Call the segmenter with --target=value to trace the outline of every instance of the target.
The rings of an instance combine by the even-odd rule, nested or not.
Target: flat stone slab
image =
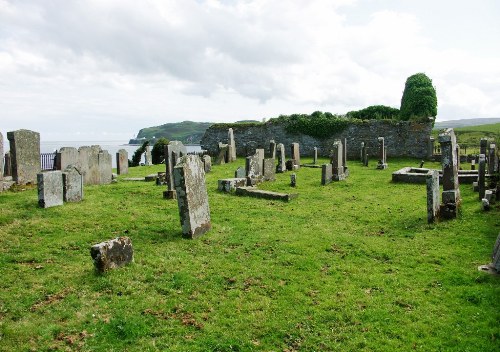
[[[302,164],[299,166],[303,167],[310,168],[322,168],[322,165],[318,164]]]
[[[419,184],[425,184],[427,175],[430,175],[430,171],[433,169],[410,167],[405,167],[392,173],[392,181],[397,182]],[[459,184],[471,184],[477,180],[478,176],[478,170],[459,170],[458,172]],[[439,171],[440,183],[442,180],[442,170],[437,170]]]
[[[290,200],[298,197],[298,194],[290,194],[275,192],[270,191],[260,190],[254,187],[236,187],[236,195],[267,199],[276,200],[290,201]]]
[[[139,177],[135,178],[126,178],[120,179],[123,181],[140,181],[144,182],[145,181],[145,177]]]
[[[127,237],[118,237],[118,238],[97,244],[91,247],[90,253],[94,263],[95,268],[100,272],[105,272],[105,271],[123,266],[133,261],[133,249],[131,240]]]
[[[158,176],[158,174],[151,174],[146,176],[145,175],[144,181],[148,182],[155,181]]]

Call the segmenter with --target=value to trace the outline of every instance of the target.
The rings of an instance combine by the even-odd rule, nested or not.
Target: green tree
[[[346,114],[347,117],[350,118],[365,120],[378,119],[376,120],[383,119],[399,119],[399,109],[387,106],[381,105],[375,105],[356,111],[351,111]]]
[[[432,81],[428,76],[423,73],[417,73],[407,78],[404,91],[401,99],[400,116],[400,120],[426,121],[430,117],[434,121],[437,114],[437,100],[435,87],[432,85]]]
[[[142,155],[145,151],[147,145],[148,146],[149,145],[149,141],[145,141],[142,145],[142,146],[137,149],[134,153],[131,160],[130,165],[131,166],[139,166],[139,164],[141,160]]]
[[[151,152],[152,156],[152,163],[155,164],[159,164],[163,162],[165,158],[164,153],[164,149],[166,145],[168,145],[169,141],[167,138],[161,137],[163,138],[158,139],[154,145]]]

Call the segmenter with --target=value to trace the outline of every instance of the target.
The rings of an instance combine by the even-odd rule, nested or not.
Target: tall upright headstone
[[[212,167],[211,164],[211,159],[210,155],[204,155],[202,156],[202,160],[204,167],[205,174],[210,172]]]
[[[488,139],[486,138],[481,138],[480,141],[480,154],[484,154],[486,157],[487,153]]]
[[[330,163],[326,164],[323,164],[322,167],[322,173],[321,184],[324,185],[331,183],[333,177],[332,170],[332,164]]]
[[[0,133],[0,182],[2,182],[4,173],[4,153],[3,140],[3,136],[1,132]],[[3,188],[1,184],[0,187],[0,192],[1,192]]]
[[[276,144],[275,140],[270,140],[270,158],[275,159],[276,159]]]
[[[300,148],[299,143],[292,143],[291,146],[291,157],[294,161],[294,165],[298,165],[297,166],[298,169],[300,166]]]
[[[68,165],[62,174],[63,186],[63,200],[67,202],[78,202],[83,200],[83,177],[78,169],[72,165]]]
[[[152,164],[152,159],[151,150],[149,145],[148,144],[145,148],[145,154],[144,152],[145,158],[145,164],[146,166],[150,166],[154,164]]]
[[[435,138],[433,137],[429,137],[427,152],[427,157],[429,160],[433,159],[434,155],[434,148]]]
[[[216,165],[220,165],[225,164],[229,153],[229,145],[221,142],[219,142],[218,145],[218,152],[215,162]]]
[[[343,148],[342,143],[340,140],[336,140],[333,144],[332,149],[331,161],[332,167],[333,180],[337,181],[344,180],[345,178],[343,163]]]
[[[344,172],[345,177],[348,177],[349,175],[349,170],[347,164],[347,138],[344,138],[342,142],[343,151],[342,160],[342,161]]]
[[[128,174],[128,154],[127,150],[123,149],[120,149],[116,154],[116,164],[117,174],[119,175]]]
[[[360,160],[363,164],[364,160],[364,152],[365,142],[361,142],[360,149]]]
[[[12,170],[11,155],[10,151],[6,153],[5,152],[4,159],[5,157],[4,166],[3,172],[4,176],[12,176]],[[1,173],[3,171],[1,170],[0,170]]]
[[[275,159],[271,158],[269,158],[263,160],[263,170],[262,172],[264,181],[274,181],[275,179]]]
[[[493,174],[498,171],[496,169],[497,167],[497,156],[496,152],[497,152],[495,144],[491,144],[489,145],[488,156],[488,174],[492,175]]]
[[[388,166],[386,159],[386,154],[385,141],[384,137],[378,137],[379,151],[379,160],[377,165],[377,169],[386,169]]]
[[[41,172],[40,149],[40,135],[38,132],[22,129],[6,133],[10,144],[10,148],[12,168],[12,173],[13,181],[21,185],[30,183],[34,185],[37,181],[37,174]]]
[[[76,165],[78,162],[78,151],[76,148],[72,147],[62,147],[56,152],[55,165],[55,169],[58,170],[62,170],[66,169],[67,166],[72,165]]]
[[[442,155],[441,160],[443,172],[442,180],[443,184],[442,203],[443,203],[440,212],[443,218],[452,218],[456,217],[458,207],[460,203],[460,194],[458,178],[458,166],[456,150],[456,137],[453,129],[448,127],[444,132],[440,133],[438,137],[441,148]]]
[[[318,149],[319,148],[315,147],[313,149],[313,164],[317,164],[318,154]]]
[[[167,190],[163,192],[163,197],[167,199],[176,199],[176,192],[174,186],[173,173],[173,169],[180,159],[183,156],[187,155],[187,149],[182,142],[178,141],[170,141],[169,144],[164,147],[166,173],[165,177],[167,185]]]
[[[460,148],[459,144],[456,144],[455,149],[456,156],[457,162],[457,170],[460,170]]]
[[[236,147],[233,130],[232,128],[229,128],[228,133],[228,155],[227,160],[228,162],[232,162],[236,161],[237,158],[236,153]]]
[[[276,172],[278,173],[282,173],[286,171],[286,166],[285,149],[284,144],[280,143],[277,146],[277,151],[278,163],[276,168]]]
[[[40,207],[46,208],[50,207],[63,205],[63,180],[61,171],[57,170],[58,171],[49,171],[37,174],[38,199],[38,203]]]
[[[194,155],[187,155],[182,157],[174,168],[173,172],[175,189],[177,193],[177,197],[183,236],[187,238],[195,238],[202,235],[211,229],[210,210],[209,208],[208,195],[205,182],[205,174],[203,164],[198,156]]]
[[[480,154],[479,157],[478,179],[479,200],[481,201],[484,198],[485,194],[486,187],[485,183],[486,165],[486,159],[484,154]]]
[[[431,170],[429,174],[426,177],[427,199],[427,219],[428,223],[433,223],[438,216],[439,216],[440,204],[439,194],[440,190],[439,185],[439,174],[438,170]]]
[[[99,184],[110,184],[112,181],[112,157],[107,150],[101,150],[98,154],[98,161],[99,175],[100,179],[99,180]]]

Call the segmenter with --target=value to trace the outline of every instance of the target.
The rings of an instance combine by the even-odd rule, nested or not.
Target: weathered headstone
[[[206,174],[207,173],[211,172],[211,157],[208,155],[203,155],[202,160],[204,166],[204,170]]]
[[[179,160],[182,156],[187,155],[187,149],[182,142],[178,141],[170,141],[169,144],[164,147],[166,174],[167,190],[163,192],[163,197],[167,199],[176,199],[176,192],[174,186],[173,173],[173,169]]]
[[[218,148],[218,153],[215,162],[216,165],[221,165],[226,163],[226,158],[229,151],[229,147],[228,144],[224,144],[220,142],[219,141]]]
[[[236,153],[236,145],[235,143],[233,129],[231,128],[229,128],[228,133],[228,155],[227,160],[228,162],[232,162],[236,161],[237,158]]]
[[[317,164],[318,154],[318,149],[319,148],[315,147],[313,149],[313,164]]]
[[[245,168],[247,178],[248,177],[257,177],[261,175],[261,172],[260,159],[258,154],[253,154],[255,155],[246,157],[246,163]]]
[[[343,151],[342,160],[342,164],[344,172],[345,177],[348,177],[349,175],[349,170],[347,164],[347,139],[345,138],[344,137],[342,145]]]
[[[333,177],[332,170],[332,164],[330,163],[326,164],[323,164],[322,167],[322,173],[321,184],[324,185],[331,183]]]
[[[11,163],[13,181],[20,185],[29,184],[35,184],[37,181],[37,174],[41,172],[40,149],[40,136],[38,132],[23,129],[14,131],[7,132],[7,137],[10,143]]]
[[[2,182],[4,173],[4,155],[3,136],[1,132],[0,133],[0,182]],[[0,193],[3,189],[3,185],[0,185]]]
[[[486,138],[481,138],[480,141],[480,153],[478,154],[484,154],[486,157],[487,153],[488,139]]]
[[[276,169],[277,174],[278,173],[282,173],[286,171],[287,170],[286,165],[285,152],[284,145],[281,143],[280,142],[277,146],[277,150],[278,162]]]
[[[427,219],[428,223],[433,223],[439,215],[440,205],[439,192],[440,194],[439,181],[439,174],[438,170],[431,170],[426,177],[427,197]]]
[[[245,168],[244,168],[240,166],[236,169],[235,174],[235,178],[245,178],[246,176]]]
[[[91,146],[83,146],[78,149],[78,160],[77,167],[83,175],[84,179],[84,184],[89,185],[96,185],[101,184],[101,170],[99,166],[99,154],[102,150],[100,146],[96,145]]]
[[[377,169],[387,169],[388,165],[386,159],[386,154],[385,141],[384,137],[378,137],[379,149],[379,160],[377,165]]]
[[[79,158],[77,149],[73,147],[62,147],[56,152],[55,163],[55,169],[58,170],[64,170],[70,165],[76,165],[78,162],[78,158]]]
[[[148,144],[145,148],[144,157],[145,155],[145,164],[146,166],[150,166],[153,165],[152,160],[151,150],[149,145]]]
[[[118,176],[119,175],[128,174],[128,154],[127,150],[123,149],[120,149],[116,154],[116,163],[117,167],[116,167]]]
[[[430,137],[429,139],[427,153],[427,158],[430,160],[432,160],[434,156],[434,147],[435,139],[434,137]]]
[[[133,261],[133,249],[131,240],[127,237],[118,237],[118,238],[97,244],[91,247],[90,253],[95,267],[98,272],[103,272],[123,266]]]
[[[343,154],[343,150],[341,141],[337,140],[333,143],[332,150],[331,159],[333,178],[336,181],[345,180],[344,168],[342,164]]]
[[[362,164],[364,161],[364,153],[365,143],[363,142],[361,142],[360,149],[360,160]]]
[[[270,140],[269,153],[270,151],[270,158],[275,159],[276,159],[276,144],[275,140]]]
[[[479,157],[478,179],[478,183],[479,199],[480,200],[484,198],[486,186],[485,184],[486,164],[486,159],[484,154],[480,154]]]
[[[242,187],[246,186],[247,182],[247,180],[244,176],[243,178],[236,178],[222,179],[218,180],[218,190],[226,193],[233,192],[238,187]]]
[[[499,234],[496,240],[493,251],[492,257],[492,261],[491,266],[495,269],[497,273],[500,273],[500,234]]]
[[[209,231],[211,227],[208,197],[205,181],[205,174],[202,163],[198,157],[194,155],[186,155],[180,159],[178,163],[174,168],[174,185],[176,190],[183,237],[192,238],[198,237]]]
[[[490,144],[489,148],[488,163],[488,174],[492,175],[497,171],[496,168],[497,159],[496,150],[496,145],[494,144]]]
[[[484,198],[482,200],[481,198],[482,206],[482,210],[486,211],[490,210],[490,201],[489,203],[488,199]]]
[[[263,164],[263,180],[266,181],[274,181],[275,179],[275,159],[270,158],[268,159],[264,159]]]
[[[5,152],[4,167],[3,172],[4,176],[12,176],[12,171],[11,155],[10,151],[6,153]],[[3,171],[1,170],[0,170],[1,173]]]
[[[292,187],[296,187],[297,177],[298,176],[294,173],[290,174],[290,186]]]
[[[440,212],[441,216],[445,218],[454,218],[457,214],[457,209],[460,203],[460,193],[458,179],[458,173],[456,147],[456,137],[453,129],[448,127],[444,132],[440,133],[438,138],[440,143],[442,156],[441,160],[443,172],[442,181],[443,183],[442,204]]]
[[[99,179],[99,184],[110,184],[112,181],[112,157],[107,150],[101,150],[98,154],[98,162],[100,181]]]
[[[49,171],[37,174],[38,199],[38,203],[40,207],[46,208],[50,207],[63,205],[63,185],[62,172],[58,170],[56,171]]]
[[[299,143],[292,143],[291,146],[291,159],[295,160],[294,161],[294,165],[297,165],[298,167],[296,169],[300,168],[301,163],[300,162],[300,148]]]
[[[72,165],[68,165],[62,174],[63,186],[63,200],[66,202],[78,202],[83,200],[83,177],[78,169]]]

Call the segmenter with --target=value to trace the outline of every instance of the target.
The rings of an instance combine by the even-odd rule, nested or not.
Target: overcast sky
[[[406,77],[422,71],[433,80],[438,96],[438,120],[500,116],[500,1],[492,0],[379,0],[303,0],[287,1],[265,0],[98,0],[92,1],[50,0],[0,0],[0,131],[5,135],[7,131],[25,128],[40,132],[42,140],[127,140],[136,135],[140,128],[187,120],[221,122],[275,117],[281,114],[308,113],[318,110],[341,114],[372,105],[381,104],[399,108]]]

